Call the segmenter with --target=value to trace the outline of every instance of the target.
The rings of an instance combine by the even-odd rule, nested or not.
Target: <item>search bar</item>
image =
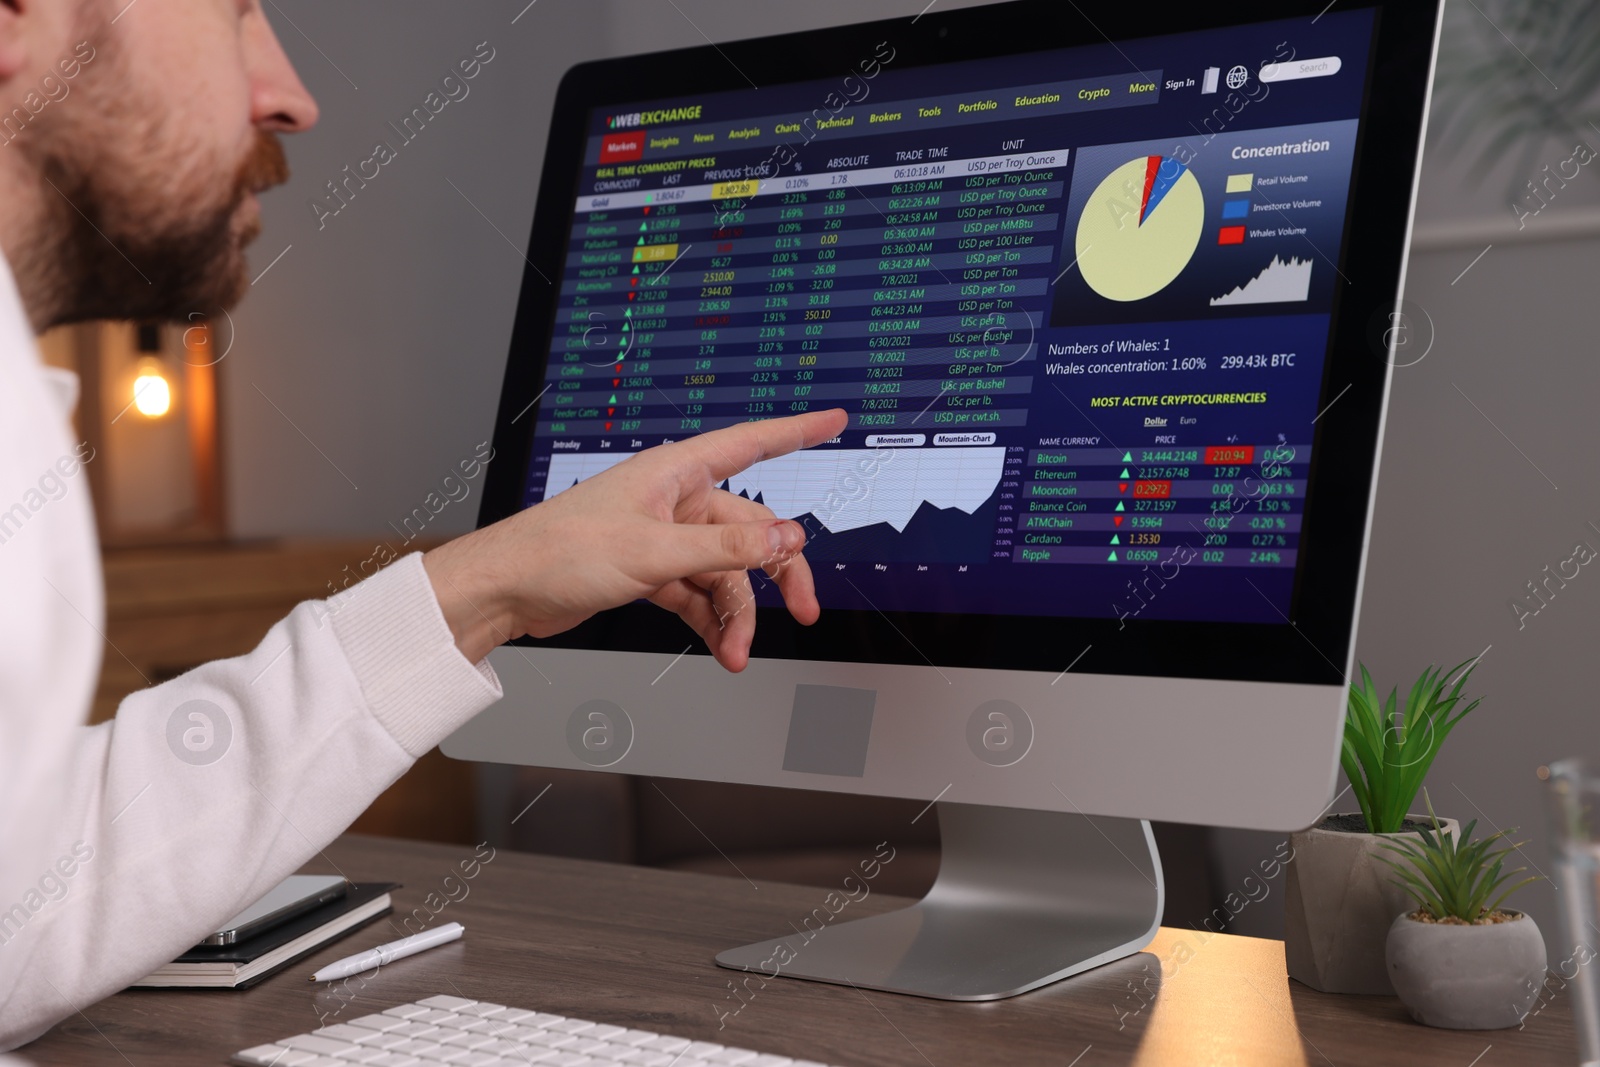
[[[1264,65],[1259,72],[1259,80],[1264,83],[1270,83],[1330,76],[1339,72],[1342,66],[1341,59],[1336,56],[1311,59],[1290,61],[1285,63]]]

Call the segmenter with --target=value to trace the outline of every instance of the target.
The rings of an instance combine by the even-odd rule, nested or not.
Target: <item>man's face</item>
[[[86,39],[93,50],[66,98],[42,111],[23,135],[1,150],[21,151],[40,178],[46,217],[42,268],[52,271],[49,324],[100,318],[187,320],[192,314],[213,315],[240,299],[249,285],[243,248],[261,229],[256,193],[287,180],[287,167],[275,134],[308,128],[316,119],[316,107],[293,72],[257,0],[85,0],[65,55]]]

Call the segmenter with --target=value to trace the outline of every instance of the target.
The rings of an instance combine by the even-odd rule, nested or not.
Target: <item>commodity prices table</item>
[[[1065,151],[797,176],[594,198],[608,206],[578,215],[562,285],[561,312],[548,373],[554,399],[542,408],[540,432],[577,439],[602,436],[631,451],[668,438],[746,421],[839,406],[851,411],[851,426],[897,433],[1023,426],[1037,351],[1033,335],[1045,317],[1064,191]]]

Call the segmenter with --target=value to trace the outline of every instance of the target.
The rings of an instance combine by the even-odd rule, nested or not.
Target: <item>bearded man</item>
[[[741,426],[649,451],[541,505],[425,554],[408,555],[328,601],[300,604],[250,655],[211,664],[128,697],[111,723],[84,726],[104,649],[104,596],[91,512],[69,428],[76,378],[41,365],[33,335],[57,325],[104,318],[183,321],[195,309],[232,305],[247,291],[246,245],[260,232],[259,195],[288,177],[280,136],[311,128],[318,114],[256,0],[0,0],[0,389],[0,892],[0,1050],[24,1044],[61,1019],[171,960],[303,865],[419,757],[502,694],[485,656],[508,639],[554,635],[603,610],[645,597],[683,617],[728,670],[745,668],[755,624],[748,570],[773,574],[794,617],[808,625],[820,616],[800,527],[717,487],[747,465],[832,438],[847,422],[838,410]],[[177,758],[167,738],[174,711],[195,700],[220,709],[233,731],[227,758],[201,767]]]

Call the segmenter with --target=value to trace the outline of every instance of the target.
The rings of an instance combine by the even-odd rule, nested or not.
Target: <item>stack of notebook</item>
[[[358,883],[351,885],[345,895],[260,934],[229,945],[199,945],[143,979],[133,983],[133,987],[191,987],[246,988],[392,911],[391,890],[399,887],[392,883]]]

